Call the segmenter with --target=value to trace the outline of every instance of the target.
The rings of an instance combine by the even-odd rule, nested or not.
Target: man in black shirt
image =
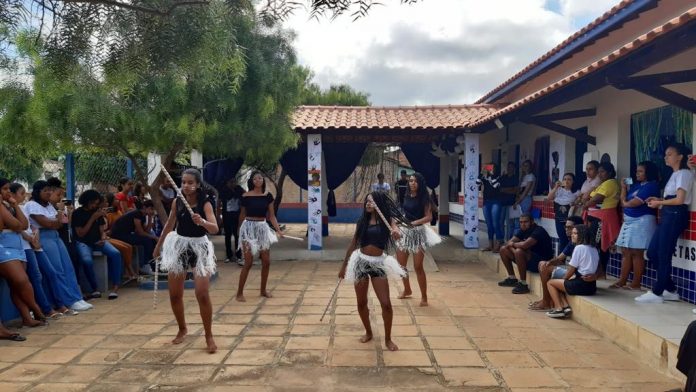
[[[500,250],[501,259],[508,273],[508,277],[499,283],[499,286],[512,287],[512,294],[524,294],[530,292],[526,280],[526,271],[538,272],[538,266],[540,261],[552,259],[554,256],[551,238],[544,228],[536,224],[530,214],[523,214],[520,218],[520,229]],[[520,276],[520,281],[516,279],[513,266],[514,262],[517,266]]]
[[[101,206],[104,199],[96,190],[87,190],[80,195],[79,202],[81,206],[72,213],[72,225],[76,249],[84,272],[91,289],[93,298],[100,297],[94,269],[92,251],[99,251],[107,256],[108,270],[108,275],[112,285],[112,289],[108,297],[109,301],[118,298],[118,290],[121,283],[123,265],[120,252],[106,240],[104,231],[106,224],[105,213]]]
[[[218,203],[218,216],[222,216],[222,220],[224,229],[226,256],[225,262],[237,261],[237,258],[241,258],[241,251],[239,251],[238,233],[240,209],[241,209],[241,200],[244,189],[236,183],[236,179],[232,178],[227,181],[225,188],[220,191],[220,203]],[[232,235],[235,235],[234,246],[234,251],[232,248]]]
[[[154,204],[150,199],[143,202],[136,202],[136,209],[129,212],[117,219],[113,224],[111,228],[111,237],[135,246],[142,246],[144,249],[144,260],[141,260],[140,272],[150,276],[153,272],[148,262],[153,259],[153,252],[159,238],[150,232],[151,228],[148,219],[152,222],[154,215]]]
[[[397,199],[400,206],[404,205],[403,204],[404,198],[406,193],[408,189],[408,178],[406,170],[400,170],[400,178],[395,184],[395,188],[397,195]]]

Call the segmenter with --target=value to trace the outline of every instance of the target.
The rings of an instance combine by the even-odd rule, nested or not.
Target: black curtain
[[[307,155],[307,146],[306,142],[302,142],[297,147],[297,148],[286,151],[280,159],[280,163],[283,167],[284,170],[294,183],[304,190],[308,190]]]
[[[439,185],[440,177],[440,159],[431,153],[431,144],[415,143],[401,144],[401,148],[412,167],[416,171],[422,174],[425,178],[427,186],[434,190]]]
[[[208,162],[204,165],[203,172],[203,180],[214,187],[220,192],[224,187],[228,180],[234,178],[244,162],[242,158],[237,158],[235,159],[221,159]]]
[[[549,188],[549,166],[550,144],[550,136],[546,136],[539,138],[535,141],[534,160],[533,159],[534,170],[533,170],[537,180],[534,195],[548,194]]]

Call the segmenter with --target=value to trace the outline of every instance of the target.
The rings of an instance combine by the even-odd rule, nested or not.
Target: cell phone
[[[624,179],[624,183],[627,185],[632,185],[633,183],[633,179],[630,177]]]
[[[689,155],[688,159],[689,163],[691,163],[695,165],[696,165],[696,155]]]
[[[105,212],[110,213],[111,213],[115,212],[115,208],[113,207],[107,207],[106,209],[105,207]]]
[[[69,206],[73,205],[73,200],[71,199],[63,199],[62,202],[64,204],[67,206]]]
[[[494,169],[494,165],[490,164],[486,165],[484,165],[484,170],[488,171],[486,172],[490,172],[492,173]]]

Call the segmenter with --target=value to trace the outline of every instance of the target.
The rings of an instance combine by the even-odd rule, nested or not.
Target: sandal
[[[617,282],[608,287],[609,289],[613,289],[626,288],[626,284],[620,284]]]
[[[533,311],[542,311],[547,312],[555,309],[552,307],[548,307],[540,306],[542,305],[538,303],[530,306],[529,306],[528,310]]]
[[[63,314],[57,311],[47,316],[47,318],[55,320],[60,318],[63,317]]]
[[[643,291],[643,288],[641,287],[634,287],[627,285],[621,287],[623,288],[623,289],[631,291]]]
[[[65,316],[75,316],[79,314],[79,312],[73,310],[68,308],[64,312],[60,313]]]
[[[8,340],[17,342],[21,342],[26,341],[26,337],[23,336],[18,333],[13,333],[7,336],[0,336],[0,340]]]

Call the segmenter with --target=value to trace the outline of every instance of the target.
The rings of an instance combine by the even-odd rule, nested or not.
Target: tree
[[[63,25],[50,40],[44,42],[31,32],[22,33],[17,40],[20,55],[32,64],[33,88],[18,89],[26,100],[23,105],[14,104],[3,117],[4,122],[20,123],[19,129],[0,126],[0,142],[12,140],[12,130],[23,129],[25,141],[13,139],[13,143],[35,145],[50,142],[57,143],[63,151],[99,151],[122,155],[133,161],[137,179],[146,184],[147,170],[139,159],[152,151],[161,153],[163,166],[169,167],[179,152],[196,148],[209,155],[240,156],[249,162],[273,162],[298,141],[289,124],[292,110],[298,104],[304,81],[298,67],[287,34],[274,25],[260,26],[253,9],[232,9],[218,0],[205,7],[176,11],[166,18],[121,9],[117,24],[92,26],[90,30],[78,32]],[[92,35],[104,33],[99,28],[109,30],[109,42],[93,44]],[[75,6],[71,17],[78,18],[81,12],[89,14],[93,5],[80,10]],[[159,192],[149,192],[159,205]],[[110,20],[111,15],[102,15],[103,20]]]

